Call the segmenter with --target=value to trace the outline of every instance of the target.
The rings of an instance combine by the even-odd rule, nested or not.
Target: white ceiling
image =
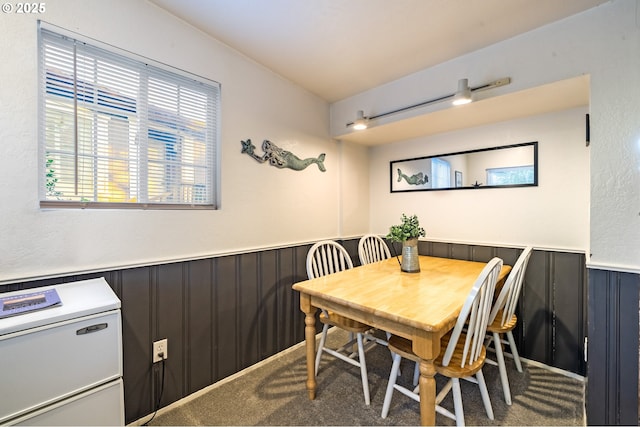
[[[610,0],[150,0],[150,1],[245,55],[329,102],[335,102],[416,72],[594,7]],[[536,114],[588,104],[588,76],[535,89],[472,103],[463,108],[451,109],[339,136],[342,139],[368,145],[375,145],[440,132]]]
[[[151,0],[152,2],[270,69],[330,102],[337,101],[399,78],[591,8],[608,0]]]

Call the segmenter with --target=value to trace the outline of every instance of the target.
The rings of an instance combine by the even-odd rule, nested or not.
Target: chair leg
[[[504,395],[505,401],[508,406],[512,404],[511,398],[510,389],[508,378],[506,370],[506,366],[499,333],[493,331],[493,338],[496,355],[497,362]]]
[[[390,339],[392,335],[392,334],[388,332],[384,332],[386,333],[387,342],[387,344]],[[393,364],[393,361],[394,353],[390,350],[389,350],[392,361]],[[399,368],[397,376],[401,376],[401,371]]]
[[[320,360],[322,355],[327,335],[328,328],[329,326],[328,324],[324,324],[316,356],[315,365],[315,375],[317,376],[319,369]]]
[[[508,331],[507,334],[511,352],[513,356],[514,361],[516,365],[517,370],[522,373],[523,372],[518,352],[512,332],[513,331]]]
[[[416,362],[415,365],[414,370],[413,381],[413,385],[416,386],[418,385],[420,375],[419,366],[419,362]]]
[[[389,378],[384,400],[381,416],[382,418],[386,418],[388,414],[391,402],[395,384],[397,379],[401,360],[401,356],[392,352],[392,356],[393,360],[391,371]]]
[[[476,379],[477,379],[485,409],[487,415],[490,420],[494,420],[494,415],[489,395],[484,378],[482,370],[479,370],[476,374]]]
[[[354,334],[355,333],[351,332],[349,334],[349,342],[354,342]],[[354,357],[355,353],[355,351],[353,351],[353,347],[349,350],[351,351],[351,355],[348,357]]]
[[[363,341],[363,336],[360,332],[357,335],[358,350],[359,358],[359,362],[361,373],[362,383],[365,401],[365,405],[370,405],[370,395],[369,391],[367,370],[365,358],[364,346]]]
[[[452,387],[453,396],[454,404],[454,409],[456,420],[456,426],[465,426],[464,417],[464,412],[462,402],[460,383],[458,378],[453,378]]]

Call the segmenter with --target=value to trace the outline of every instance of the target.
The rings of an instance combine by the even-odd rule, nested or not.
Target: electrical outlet
[[[163,340],[155,341],[153,344],[152,363],[156,363],[168,358],[168,339],[161,339]]]

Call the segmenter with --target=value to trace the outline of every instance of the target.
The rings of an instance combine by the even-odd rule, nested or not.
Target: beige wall
[[[328,136],[328,104],[320,99],[182,22],[144,0],[57,0],[48,4],[43,15],[0,15],[0,50],[2,54],[0,96],[0,156],[3,160],[0,178],[0,283],[17,279],[197,257],[336,237],[339,233],[341,148]],[[38,203],[37,146],[37,19],[221,83],[222,99],[220,146],[221,180],[221,207],[220,211],[41,210]],[[303,158],[326,154],[326,172],[322,173],[314,165],[300,172],[260,164],[241,152],[241,140],[250,138],[259,146],[265,138]],[[366,209],[366,204],[360,203],[357,209]],[[347,214],[355,208],[349,203]]]
[[[585,146],[584,119],[586,107],[515,120],[400,142],[386,146],[375,147],[372,151],[370,167],[371,185],[371,225],[374,232],[381,234],[386,233],[390,225],[399,223],[401,213],[417,214],[427,233],[427,239],[494,245],[518,246],[531,245],[536,247],[584,252],[588,246],[589,166],[589,149]],[[421,191],[405,193],[389,193],[389,162],[393,160],[529,142],[538,141],[539,169],[539,186],[533,187],[490,189],[473,189],[442,191]]]

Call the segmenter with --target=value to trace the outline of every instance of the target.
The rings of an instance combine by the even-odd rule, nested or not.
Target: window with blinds
[[[449,162],[445,160],[438,158],[431,158],[432,166],[432,188],[451,188],[451,167]]]
[[[41,207],[216,209],[216,159],[220,85],[165,66],[152,65],[145,59],[55,33],[45,28],[40,28],[39,51],[40,65],[40,203]]]

